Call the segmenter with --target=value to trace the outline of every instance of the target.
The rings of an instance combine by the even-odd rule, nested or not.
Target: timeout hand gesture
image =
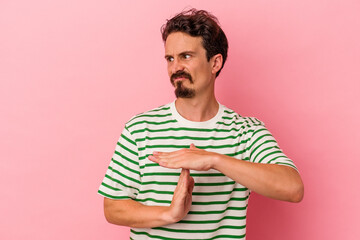
[[[168,168],[177,169],[181,168],[186,169],[201,171],[207,171],[213,167],[213,163],[215,159],[218,154],[216,153],[210,152],[200,149],[196,148],[194,144],[191,144],[189,149],[182,149],[177,151],[169,152],[153,152],[153,155],[148,156],[148,159],[159,164],[160,166]]]

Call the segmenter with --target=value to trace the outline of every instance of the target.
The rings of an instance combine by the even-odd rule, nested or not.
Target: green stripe
[[[235,181],[230,181],[228,182],[220,182],[204,183],[195,183],[195,186],[217,186],[230,185],[235,184]]]
[[[110,195],[106,193],[101,191],[102,190],[98,190],[98,193],[106,197],[116,199],[131,199],[130,197],[126,196],[116,196]]]
[[[190,176],[195,177],[224,177],[225,175],[221,173],[190,173]]]
[[[242,154],[247,151],[248,151],[250,147],[247,148],[234,153],[231,153],[223,154],[229,156],[234,157],[238,155]]]
[[[117,142],[117,146],[118,145],[122,148],[130,153],[132,153],[134,155],[138,156],[138,153],[128,148],[119,142]]]
[[[116,169],[115,169],[110,166],[107,168],[114,172],[126,179],[127,179],[138,184],[140,184],[142,183],[138,180],[128,176],[122,173]]]
[[[173,172],[148,172],[146,173],[145,173],[141,176],[180,176],[180,171],[179,173]],[[193,177],[221,177],[225,176],[224,174],[220,173],[191,173],[189,174]]]
[[[252,148],[253,146],[254,145],[263,138],[268,136],[271,137],[273,136],[270,134],[265,134],[263,135],[262,135],[254,140],[250,147]],[[252,137],[255,137],[253,136],[259,132],[260,131],[256,131],[254,132]],[[259,129],[262,131],[266,131],[266,129]]]
[[[207,211],[191,211],[187,214],[197,215],[201,215],[218,214],[222,214],[227,211],[232,210],[239,211],[246,210],[248,206],[247,204],[245,207],[227,207],[227,208],[223,210]]]
[[[226,155],[229,156],[234,157],[238,155],[242,154],[250,149],[250,145],[248,148],[244,149],[241,150],[236,152],[230,153],[225,153],[222,155]],[[160,165],[156,164],[146,164],[139,167],[142,169],[146,167],[156,167],[154,166],[158,167]],[[143,160],[147,158],[147,157],[152,154],[147,154],[147,155],[139,157],[139,160]],[[241,160],[246,160],[245,158]],[[246,159],[249,160],[249,158]]]
[[[238,155],[242,154],[247,151],[249,150],[249,148],[245,148],[247,149],[244,149],[234,153],[229,153],[223,154],[229,156],[234,157]],[[146,167],[159,167],[159,165],[154,163],[152,164],[147,164],[140,166],[140,169],[144,169]],[[143,160],[147,158],[150,154],[149,155],[143,156],[139,158],[139,160]],[[240,160],[249,161],[249,158],[247,157]]]
[[[211,205],[226,204],[230,202],[231,201],[244,201],[248,199],[248,196],[241,198],[230,198],[229,200],[225,201],[218,201],[202,202],[192,202],[192,205]]]
[[[156,122],[144,120],[145,121],[142,121],[136,122],[128,126],[128,128],[130,128],[136,125],[146,123],[146,124],[157,125],[161,125],[169,123],[174,123],[178,121],[176,120],[171,120],[159,122]]]
[[[138,193],[140,194],[153,193],[163,195],[173,195],[174,192],[170,191],[159,191],[151,189],[147,190],[142,190]]]
[[[247,148],[234,153],[225,153],[223,154],[229,156],[234,157],[238,155],[242,154],[250,149],[250,147]],[[140,166],[140,169],[142,169],[146,167],[157,167],[160,165],[156,164],[152,163],[153,164],[147,164]],[[152,154],[146,154],[148,155],[139,157],[139,160],[143,160],[147,158],[147,157]],[[249,160],[249,158],[243,159],[241,160]]]
[[[229,117],[223,116],[222,119],[231,120],[233,119],[233,117]]]
[[[169,204],[171,204],[171,200],[161,200],[150,198],[147,198],[143,199],[136,199],[136,201],[141,202],[147,202],[149,201],[157,203],[163,203],[171,205]]]
[[[140,175],[140,172],[128,167],[124,165],[120,162],[119,162],[116,160],[112,158],[112,162],[125,169],[134,173],[135,174]]]
[[[235,191],[246,191],[249,189],[245,188],[243,188],[238,190],[236,189],[232,190],[234,191],[229,191],[213,192],[193,192],[192,195],[205,196],[222,195],[226,195],[231,194]]]
[[[140,169],[144,169],[146,166],[146,168],[151,167],[159,167],[160,165],[156,163],[151,163],[149,164],[142,165],[141,164]],[[147,154],[146,156],[140,157],[139,160],[143,160],[147,158],[148,156]]]
[[[226,204],[230,202],[231,201],[244,201],[248,199],[248,196],[241,198],[231,198],[225,201],[219,201],[201,202],[192,202],[192,205],[213,205]],[[160,203],[171,204],[171,200],[160,200],[152,198],[147,198],[139,199],[139,198],[135,200],[141,202],[143,202],[152,201],[150,202]]]
[[[159,136],[151,137],[147,136],[143,138],[138,138],[134,140],[137,142],[141,142],[147,140],[167,140],[171,139],[180,140],[187,140],[185,139],[194,140],[206,141],[211,140],[219,140],[236,139],[249,133],[254,132],[254,130],[248,130],[250,131],[240,133],[237,135],[231,135],[224,137],[206,137],[188,136]]]
[[[274,154],[281,153],[283,152],[281,151],[276,151],[269,153],[265,155],[265,156],[260,159],[259,163],[260,163],[269,156]]]
[[[133,121],[135,119],[143,117],[165,117],[173,115],[170,113],[166,114],[141,114],[134,117],[129,121]]]
[[[158,129],[152,129],[146,128],[133,131],[132,134],[144,132],[148,131],[149,132],[159,132],[176,131],[188,131],[207,132],[225,132],[238,131],[240,130],[236,128],[226,129],[213,129],[195,128],[189,128],[182,127],[178,128],[174,128]],[[241,128],[246,128],[242,126]]]
[[[273,147],[275,146],[271,146],[263,149],[259,152],[258,152],[254,158],[254,162],[256,160],[259,155],[265,151],[275,148]]]
[[[157,235],[150,234],[146,232],[141,232],[133,230],[135,229],[130,229],[131,233],[135,234],[136,235],[144,235],[150,238],[153,238],[165,240],[184,240],[181,238],[173,238],[165,237]],[[203,239],[204,240],[212,240],[220,238],[230,239],[228,238],[235,239],[241,239],[245,237],[247,235],[245,234],[241,235],[218,235],[211,238]],[[190,240],[199,240],[197,239],[187,239]]]
[[[205,196],[222,195],[228,195],[234,193],[232,192],[241,191],[246,191],[249,189],[245,188],[241,188],[237,189],[236,188],[231,191],[210,192],[193,192],[192,195],[197,196]],[[148,189],[150,190],[142,190],[138,193],[140,194],[153,193],[161,195],[173,195],[174,192],[172,191],[159,191],[152,189]]]
[[[101,185],[105,186],[105,187],[115,191],[123,191],[121,189],[113,187],[103,182],[102,181]]]
[[[177,185],[177,182],[164,182],[154,181],[151,181],[147,182],[142,182],[142,185],[148,185],[152,184],[161,185]]]
[[[132,163],[133,164],[138,166],[140,164],[138,162],[131,159],[126,156],[115,150],[115,154],[122,158],[123,159],[127,160],[127,161]]]
[[[273,158],[269,161],[266,163],[270,164],[274,161],[275,161],[280,158],[284,158],[287,159],[287,158],[283,153],[283,155],[275,157],[276,158]]]
[[[136,142],[130,139],[123,134],[121,134],[121,137],[126,140],[126,141],[130,143],[136,147]]]
[[[296,166],[294,166],[294,165],[282,162],[278,162],[274,164],[283,165],[284,165],[292,167],[296,169],[297,170]]]
[[[249,137],[248,139],[240,141],[240,142],[234,144],[218,145],[209,145],[201,146],[197,145],[196,147],[200,149],[218,149],[231,148],[239,146],[249,141],[250,139]],[[185,148],[189,148],[189,145],[147,145],[144,147],[139,148],[139,151],[143,151],[147,149],[145,148],[176,148],[180,149]]]
[[[265,141],[261,144],[256,147],[250,154],[250,158],[252,158],[252,156],[257,150],[259,148],[264,144],[271,143],[275,143],[276,145],[276,141],[274,140],[267,140]]]
[[[191,224],[209,224],[218,223],[222,221],[227,219],[238,220],[242,220],[246,219],[246,216],[224,216],[223,218],[215,220],[204,220],[200,221],[190,220],[182,220],[178,223]]]
[[[221,182],[203,183],[195,183],[195,186],[216,186],[231,185],[236,183],[233,181],[229,181],[231,182]],[[145,185],[155,184],[160,185],[177,185],[178,182],[165,182],[153,181],[149,181],[147,182],[143,182],[140,184]]]
[[[226,126],[230,126],[234,124],[236,125],[240,125],[246,123],[244,122],[237,122],[233,121],[229,123],[219,122],[215,123],[217,124]],[[249,125],[248,127],[250,127]]]
[[[230,114],[234,114],[235,112],[234,111],[230,111],[225,109],[224,112]]]
[[[180,173],[170,172],[146,172],[148,173],[144,173],[142,176],[142,177],[145,176],[180,176]]]
[[[168,110],[171,108],[169,107],[164,107],[167,105],[163,105],[155,109],[148,111],[149,112],[155,112],[164,110]]]
[[[205,229],[207,230],[196,229],[192,230],[188,229],[175,229],[160,227],[153,228],[153,229],[165,231],[170,232],[187,233],[210,233],[215,232],[221,229],[243,229],[247,226],[246,225],[238,226],[226,225],[222,225],[217,228],[213,229]]]
[[[292,160],[291,160],[284,155],[285,156],[279,156],[271,160],[269,163],[279,158],[283,157],[283,159],[279,160],[282,162],[276,162],[273,164],[284,163],[289,165],[293,165],[292,166],[296,168],[296,166],[294,165],[291,164],[293,164]],[[286,162],[283,162],[284,161]]]
[[[116,182],[123,186],[127,188],[133,189],[137,191],[139,191],[138,188],[126,185],[126,184],[114,178],[113,178],[110,176],[106,174],[105,177],[112,181]]]

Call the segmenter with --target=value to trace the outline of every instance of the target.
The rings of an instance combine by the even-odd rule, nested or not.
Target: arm
[[[153,156],[149,156],[149,159],[159,164],[164,167],[173,168],[183,168],[201,171],[207,171],[210,169],[216,169],[235,181],[257,193],[275,199],[293,202],[298,202],[302,200],[304,191],[303,182],[302,184],[301,178],[297,171],[290,167],[273,164],[252,163],[224,155],[216,153],[198,149],[193,145],[191,145],[190,149],[184,149],[170,153],[158,152],[154,152]]]
[[[255,192],[268,197],[275,199],[293,202],[299,202],[303,199],[304,189],[303,184],[300,176],[296,170],[291,167],[273,164],[254,163],[240,160],[224,155],[214,155],[212,168],[216,169],[235,181],[245,186]]]
[[[186,216],[190,208],[192,200],[192,193],[194,185],[194,181],[188,170],[183,169],[180,175],[179,181],[174,193],[171,205],[169,207],[165,206],[147,206],[133,200],[115,200],[107,198],[104,198],[104,210],[105,216],[108,222],[118,225],[140,228],[149,228],[161,226],[177,222]]]

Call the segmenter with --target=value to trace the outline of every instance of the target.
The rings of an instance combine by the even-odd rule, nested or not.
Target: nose
[[[174,59],[174,60],[171,65],[171,74],[173,74],[179,71],[179,70],[183,71],[184,69],[184,67],[182,63],[178,59]]]

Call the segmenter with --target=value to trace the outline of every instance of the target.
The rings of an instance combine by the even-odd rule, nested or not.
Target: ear
[[[220,53],[215,55],[212,58],[212,73],[215,74],[221,69],[223,62],[223,58],[221,54]]]

